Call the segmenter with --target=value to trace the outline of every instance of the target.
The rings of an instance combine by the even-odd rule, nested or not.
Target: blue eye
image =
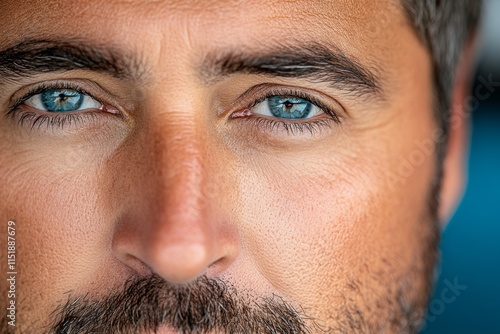
[[[312,105],[309,101],[296,97],[276,96],[272,96],[267,99],[268,108],[273,116],[280,118],[293,119],[298,119],[307,117],[312,109]]]
[[[307,100],[296,96],[289,96],[275,95],[267,98],[262,102],[258,104],[252,109],[252,113],[255,114],[277,118],[293,120],[311,118],[324,112],[314,104]]]
[[[57,112],[65,112],[78,110],[83,102],[84,96],[83,94],[78,92],[79,91],[64,89],[50,89],[40,94],[41,99],[43,107],[48,111]]]
[[[25,103],[41,111],[58,113],[63,112],[70,112],[87,109],[98,109],[102,107],[102,104],[89,96],[74,89],[48,89],[31,97],[25,101]]]

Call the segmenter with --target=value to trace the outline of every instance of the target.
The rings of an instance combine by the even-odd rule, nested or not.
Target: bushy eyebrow
[[[16,80],[16,78],[27,77],[44,73],[78,70],[86,70],[105,73],[118,78],[140,78],[143,73],[143,67],[139,62],[137,57],[123,54],[123,52],[115,50],[109,46],[93,45],[80,41],[28,40],[19,43],[4,50],[0,51],[0,78]]]
[[[313,82],[325,83],[333,88],[358,96],[367,95],[381,97],[382,91],[379,78],[369,69],[334,47],[329,47],[316,43],[296,44],[292,46],[271,47],[267,52],[253,52],[213,51],[205,57],[199,70],[200,78],[209,83],[239,73],[262,75],[275,77],[304,79]],[[52,72],[61,72],[75,70],[84,70],[104,73],[122,79],[140,80],[146,73],[146,67],[140,56],[134,53],[129,54],[106,45],[97,45],[83,41],[73,40],[27,40],[0,51],[0,79],[11,80]]]
[[[224,54],[211,54],[205,60],[202,67],[203,76],[208,80],[217,80],[223,77],[239,73],[243,73],[288,78],[297,78],[315,82],[325,83],[335,89],[353,94],[357,96],[368,95],[382,97],[382,91],[380,80],[373,71],[362,65],[357,61],[347,56],[341,51],[332,47],[327,47],[317,43],[310,43],[305,45],[296,44],[292,47],[282,46],[269,52],[253,55],[247,52],[231,52]]]

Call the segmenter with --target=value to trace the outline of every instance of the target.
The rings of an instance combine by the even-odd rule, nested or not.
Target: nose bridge
[[[160,216],[164,216],[162,220],[169,220],[173,217],[195,219],[200,219],[208,209],[207,204],[203,197],[203,190],[207,181],[209,165],[201,131],[197,127],[194,121],[187,121],[174,124],[157,127],[154,133],[153,161],[155,173],[154,181],[155,193],[159,201],[158,205],[161,209]]]

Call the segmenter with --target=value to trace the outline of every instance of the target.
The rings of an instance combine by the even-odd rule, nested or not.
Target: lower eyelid
[[[320,136],[331,132],[338,124],[335,119],[326,114],[323,114],[310,119],[294,120],[289,120],[257,115],[252,115],[241,117],[234,117],[232,121],[235,125],[236,135],[250,136],[254,140],[264,140],[265,142],[283,139],[287,141],[295,137],[298,139],[302,137],[311,138]]]
[[[47,113],[41,114],[38,112],[18,110],[13,116],[18,123],[22,126],[27,127],[30,129],[48,130],[61,129],[68,126],[72,126],[76,124],[81,124],[86,121],[90,121],[93,117],[92,113],[61,113],[52,115]]]
[[[77,129],[82,129],[90,126],[102,124],[102,120],[99,114],[119,117],[123,114],[119,110],[109,105],[106,105],[96,100],[100,104],[100,108],[89,108],[81,110],[62,112],[52,112],[39,109],[30,105],[25,101],[9,110],[5,115],[12,119],[21,126],[32,130],[34,129],[42,131],[54,131],[65,130],[70,128]]]
[[[260,117],[254,117],[251,121],[253,126],[251,126],[269,133],[273,132],[278,134],[283,133],[290,136],[307,134],[313,136],[320,134],[324,130],[330,129],[335,122],[331,117],[318,119],[314,121],[303,122],[295,121],[288,121],[280,119],[272,119]]]

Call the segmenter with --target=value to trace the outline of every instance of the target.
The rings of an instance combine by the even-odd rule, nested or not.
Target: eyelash
[[[314,135],[320,132],[326,128],[331,128],[333,119],[331,118],[322,119],[314,121],[306,122],[290,122],[272,119],[263,118],[259,117],[256,117],[251,120],[253,126],[264,130],[270,132],[277,132],[281,130],[285,131],[287,135],[296,135],[303,134],[307,131],[310,135]]]
[[[41,128],[42,124],[47,124],[47,129],[59,127],[60,128],[64,128],[64,126],[79,123],[84,123],[85,121],[94,120],[96,116],[96,114],[92,112],[72,112],[61,114],[48,115],[26,110],[19,110],[21,105],[32,97],[47,90],[54,89],[70,89],[86,95],[101,103],[103,103],[78,85],[70,82],[57,82],[53,83],[43,83],[29,91],[22,97],[13,102],[8,109],[7,116],[16,117],[19,124],[22,126],[27,122],[31,123],[31,130],[36,127]]]
[[[293,135],[302,134],[306,131],[313,135],[325,128],[331,128],[332,122],[336,124],[340,124],[340,120],[338,114],[332,109],[313,96],[296,89],[282,88],[271,88],[262,96],[258,98],[253,97],[251,103],[243,110],[250,110],[267,99],[277,95],[294,96],[305,100],[319,108],[330,117],[309,121],[289,121],[251,116],[245,118],[252,122],[252,125],[264,131],[273,132],[284,130],[287,135]],[[101,103],[103,103],[78,85],[70,82],[57,82],[55,83],[43,83],[28,92],[22,97],[13,102],[9,108],[7,115],[12,117],[17,116],[17,120],[20,125],[24,125],[27,121],[31,123],[31,129],[36,127],[40,128],[44,123],[48,128],[64,128],[64,126],[79,123],[95,119],[96,115],[94,112],[79,112],[49,115],[40,114],[36,112],[24,110],[19,110],[19,107],[30,98],[47,90],[52,89],[71,89],[88,96]]]
[[[265,93],[262,97],[256,99],[246,108],[243,110],[250,110],[267,99],[277,95],[291,96],[300,98],[305,100],[321,109],[321,110],[330,117],[312,121],[289,121],[260,117],[255,117],[249,116],[246,118],[251,118],[252,124],[254,126],[270,132],[275,132],[283,129],[287,135],[293,135],[302,134],[306,131],[313,135],[319,132],[325,128],[331,128],[332,123],[339,124],[341,123],[337,112],[332,109],[316,98],[299,90],[286,88],[272,88]]]

